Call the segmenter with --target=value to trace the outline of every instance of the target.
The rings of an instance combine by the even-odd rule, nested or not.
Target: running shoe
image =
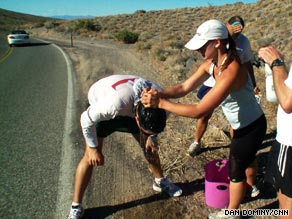
[[[193,157],[198,154],[201,150],[201,144],[197,142],[193,142],[189,147],[186,154],[189,156]]]
[[[84,213],[84,208],[83,210],[82,206],[78,205],[80,206],[72,206],[70,210],[70,213],[69,214],[68,219],[81,219],[83,217]]]
[[[168,179],[164,178],[159,182],[161,183],[158,183],[154,180],[153,186],[153,190],[159,192],[164,192],[168,194],[169,196],[173,197],[177,197],[181,195],[182,193],[182,189],[171,182]]]
[[[253,185],[251,188],[250,196],[253,198],[257,197],[260,193],[260,191],[257,187],[256,185]]]

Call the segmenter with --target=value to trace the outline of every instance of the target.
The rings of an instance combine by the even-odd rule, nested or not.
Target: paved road
[[[0,143],[1,147],[0,160],[0,218],[34,218],[59,219],[66,218],[72,200],[74,175],[76,166],[83,152],[83,143],[79,123],[80,113],[86,100],[78,100],[74,78],[67,78],[68,67],[65,62],[64,55],[54,46],[49,44],[36,42],[29,46],[17,47],[10,49],[0,41],[0,108],[1,112],[0,117]],[[112,137],[106,139],[104,151],[106,158],[106,166],[96,168],[84,199],[84,204],[87,208],[86,213],[86,218],[119,218],[125,216],[123,210],[159,199],[151,189],[152,181],[151,175],[148,171],[141,151],[138,145],[131,136],[116,132]],[[134,213],[130,212],[131,218],[136,214],[136,210]],[[74,81],[68,85],[67,81]]]
[[[3,40],[1,35],[0,49],[0,141],[0,218],[20,218],[24,219],[58,218],[65,213],[63,204],[71,200],[68,193],[72,191],[73,172],[76,165],[77,158],[73,155],[77,143],[69,136],[74,134],[73,127],[77,127],[73,122],[78,122],[75,117],[72,79],[69,73],[70,66],[61,51],[56,46],[36,41],[28,46],[9,48]]]

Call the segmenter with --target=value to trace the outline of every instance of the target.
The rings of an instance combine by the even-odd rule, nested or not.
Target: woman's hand
[[[242,32],[243,28],[244,27],[240,24],[231,25],[228,23],[227,22],[226,26],[228,29],[228,31],[231,36],[238,35]]]
[[[147,88],[149,89],[144,89],[141,94],[141,101],[144,106],[144,107],[157,108],[158,108],[159,102],[160,98],[159,100],[159,95],[157,90],[150,88],[152,89]]]
[[[238,24],[230,26],[232,27],[232,35],[235,34],[240,34],[242,32],[243,28],[243,26],[241,24]]]

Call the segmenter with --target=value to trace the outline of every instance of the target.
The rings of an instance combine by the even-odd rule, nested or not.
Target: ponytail
[[[224,64],[222,65],[221,70],[222,71],[227,68],[228,65],[234,60],[238,61],[241,64],[240,59],[237,53],[236,46],[236,44],[234,40],[231,36],[232,35],[228,34],[228,38],[222,41],[225,42],[227,53],[227,58]]]

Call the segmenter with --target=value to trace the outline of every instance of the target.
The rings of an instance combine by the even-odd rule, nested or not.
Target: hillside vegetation
[[[128,33],[138,35],[137,41],[134,45],[137,51],[150,55],[151,59],[157,62],[161,71],[169,71],[174,80],[183,80],[190,71],[190,67],[194,65],[194,61],[201,59],[200,54],[184,50],[184,45],[194,34],[198,26],[203,22],[209,19],[218,19],[226,23],[231,16],[240,15],[244,20],[246,25],[243,32],[250,40],[253,49],[255,53],[262,45],[273,44],[285,55],[286,59],[290,64],[292,60],[292,7],[291,0],[262,0],[252,4],[244,4],[239,1],[234,4],[228,4],[221,6],[191,7],[180,9],[152,11],[139,10],[132,14],[123,14],[111,16],[97,17],[90,19],[82,19],[69,21],[59,20],[44,20],[44,18],[36,17],[33,25],[31,15],[24,19],[20,14],[19,20],[28,22],[28,28],[43,27],[48,31],[53,31],[67,36],[72,32],[75,38],[105,39],[116,40],[122,31],[128,31]],[[5,23],[12,22],[16,23],[15,19],[9,20],[7,16]],[[0,22],[1,22],[4,15],[0,15]]]
[[[191,7],[180,9],[152,11],[139,10],[132,14],[124,14],[69,21],[60,20],[17,13],[0,9],[0,32],[4,32],[14,28],[22,26],[28,28],[43,27],[65,34],[72,31],[75,36],[108,39],[115,39],[118,33],[125,30],[139,35],[139,38],[135,45],[136,49],[140,51],[150,53],[154,59],[166,62],[167,66],[171,66],[172,70],[181,73],[185,73],[186,69],[177,66],[180,62],[184,62],[186,57],[181,57],[183,46],[194,34],[197,27],[206,20],[214,18],[226,22],[231,16],[240,15],[244,19],[246,26],[243,33],[248,36],[251,42],[253,50],[257,51],[260,46],[268,44],[273,44],[283,52],[288,60],[292,61],[292,4],[291,0],[261,0],[253,4],[244,4],[239,1],[234,4],[228,4],[221,6]]]
[[[10,11],[6,10],[0,8],[0,33],[7,34],[10,30],[15,29],[21,29],[30,27],[35,26],[33,27],[44,26],[46,22],[54,20],[55,19],[50,18],[37,16],[20,13]]]
[[[136,49],[149,52],[154,58],[166,62],[165,64],[174,73],[184,74],[190,70],[185,68],[179,64],[187,59],[189,54],[182,50],[185,44],[194,34],[198,26],[203,22],[209,19],[218,19],[225,22],[232,16],[239,15],[244,19],[246,26],[243,33],[248,36],[251,42],[253,50],[257,51],[259,47],[268,44],[273,44],[285,54],[288,60],[292,61],[292,4],[291,0],[267,0],[259,1],[254,4],[244,4],[240,2],[233,4],[228,4],[223,6],[191,7],[182,9],[155,11],[138,11],[133,14],[128,14],[116,16],[98,17],[93,20],[95,23],[99,23],[102,28],[99,32],[94,33],[90,33],[91,37],[113,38],[118,31],[125,29],[139,34],[139,40],[136,44]],[[80,32],[82,35],[88,33]]]

